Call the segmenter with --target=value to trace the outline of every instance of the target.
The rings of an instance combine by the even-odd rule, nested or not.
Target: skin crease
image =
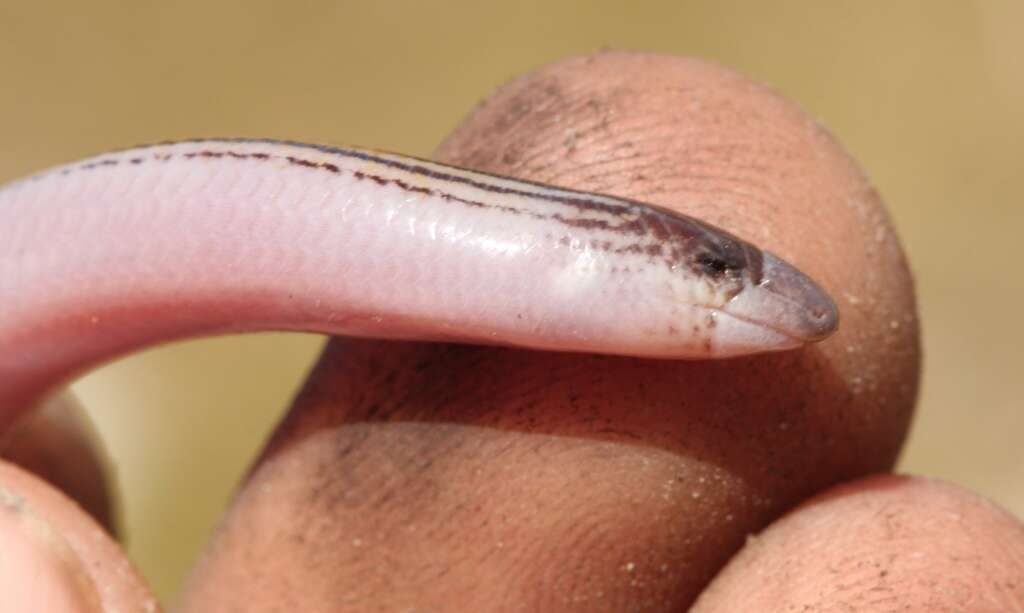
[[[632,197],[679,209],[725,227],[795,263],[833,294],[842,312],[842,328],[832,339],[800,351],[727,361],[695,362],[652,361],[443,345],[334,339],[241,489],[181,598],[185,611],[366,610],[685,611],[747,538],[802,501],[838,483],[891,468],[905,436],[916,395],[920,357],[912,284],[902,253],[875,191],[836,143],[802,112],[773,92],[718,66],[666,56],[605,52],[548,66],[507,85],[473,113],[440,148],[437,158],[486,170]],[[901,589],[902,585],[935,585],[965,558],[939,555],[954,512],[973,532],[958,541],[977,571],[961,574],[964,589],[993,591],[992,577],[1020,577],[1024,540],[1018,523],[964,491],[939,484],[875,479],[851,483],[790,515],[737,558],[698,604],[706,609],[772,610],[779,602],[802,602],[826,611],[848,602],[833,567],[812,563],[798,576],[772,576],[772,582],[798,582],[806,591],[761,586],[765,567],[748,561],[816,557],[848,525],[863,525],[862,552],[881,551],[895,539],[935,560],[934,564],[898,569],[885,577],[893,590],[876,611],[923,602],[954,608],[959,601],[936,589],[928,602]],[[999,580],[998,589],[1022,602],[1021,584]],[[901,521],[894,523],[878,507],[898,504]]]

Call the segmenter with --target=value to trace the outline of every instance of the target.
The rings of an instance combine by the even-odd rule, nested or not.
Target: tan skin
[[[679,362],[552,354],[503,349],[335,339],[241,489],[181,597],[185,611],[345,610],[676,611],[797,610],[1010,610],[1024,601],[1024,528],[1012,517],[963,489],[915,478],[861,477],[891,469],[905,437],[916,396],[920,355],[911,277],[878,196],[835,141],[798,109],[775,93],[719,67],[663,55],[604,53],[550,65],[505,86],[471,115],[437,151],[439,160],[672,206],[728,228],[795,263],[830,290],[842,310],[841,331],[824,343],[795,352],[725,361]],[[66,601],[131,606],[147,596],[140,578],[125,571],[119,548],[96,537],[92,521],[36,478],[9,466],[0,470],[0,486],[27,501],[17,513],[0,514],[0,530],[14,540],[31,518],[42,518],[61,539],[26,538],[25,556],[38,555],[39,564],[0,566],[0,591],[24,580],[18,568],[51,568],[50,582],[29,595],[52,592]]]

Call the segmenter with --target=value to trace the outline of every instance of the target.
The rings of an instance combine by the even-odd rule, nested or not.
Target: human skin
[[[807,605],[825,611],[853,601],[880,610],[926,602],[936,610],[961,606],[965,592],[992,595],[979,603],[1024,602],[1024,536],[1018,521],[965,491],[934,482],[857,478],[891,469],[905,437],[916,397],[920,357],[912,282],[903,254],[876,192],[838,144],[803,112],[774,92],[723,68],[691,60],[647,54],[604,53],[560,62],[511,82],[473,112],[436,153],[440,160],[494,172],[649,201],[706,219],[783,256],[818,281],[837,299],[842,319],[840,332],[820,345],[782,354],[706,362],[655,361],[449,345],[334,339],[244,483],[187,585],[181,602],[183,611],[340,610],[678,611],[689,607],[736,552],[743,549],[697,603],[706,610],[776,610]],[[855,575],[844,545],[855,542],[861,553],[877,552],[877,574]],[[70,512],[62,499],[34,506],[36,515]],[[900,552],[921,553],[934,564],[901,564]],[[136,587],[137,577],[92,577],[97,586],[118,580]],[[0,486],[31,493],[43,485],[8,484],[0,473]],[[832,554],[836,564],[798,564],[808,556],[825,560]],[[957,577],[956,590],[939,589],[943,577]],[[885,600],[870,601],[879,584],[887,589]],[[844,482],[837,494],[810,498]],[[949,538],[951,524],[971,527]],[[899,521],[877,509],[897,508]],[[744,549],[748,534],[765,533]],[[778,517],[811,498],[780,522]]]
[[[104,470],[107,460],[101,452],[90,422],[83,409],[70,394],[62,394],[52,398],[40,408],[20,421],[0,442],[0,457],[41,477],[75,500],[109,532],[116,534],[117,530],[111,497],[104,483]]]

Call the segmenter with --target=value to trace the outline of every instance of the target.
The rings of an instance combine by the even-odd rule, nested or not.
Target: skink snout
[[[714,338],[715,351],[720,355],[732,355],[789,349],[826,338],[837,329],[839,320],[838,309],[828,294],[812,280],[794,267],[768,252],[761,252],[760,270],[748,278],[748,284],[733,298],[721,307],[719,321]]]
[[[838,308],[829,295],[812,280],[794,267],[768,252],[764,252],[762,279],[758,285],[767,295],[762,298],[769,306],[776,319],[779,330],[805,342],[812,342],[822,340],[836,331],[839,320]]]

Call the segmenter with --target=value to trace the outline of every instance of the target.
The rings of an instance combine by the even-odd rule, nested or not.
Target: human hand
[[[795,352],[725,361],[671,362],[422,344],[335,339],[242,489],[186,589],[185,610],[680,610],[691,604],[750,534],[770,528],[735,558],[697,601],[701,610],[785,610],[789,608],[963,608],[981,602],[1003,611],[1020,598],[1024,537],[1018,522],[965,492],[937,483],[891,477],[854,481],[861,476],[890,469],[904,439],[916,394],[919,362],[916,316],[909,273],[876,193],[829,136],[790,103],[739,76],[705,64],[660,56],[611,53],[558,63],[512,83],[475,112],[440,149],[440,159],[496,172],[630,197],[677,208],[718,224],[790,260],[830,290],[843,312],[840,332],[824,343]],[[58,523],[48,513],[73,513],[59,503],[33,505],[68,539],[96,586],[135,585],[136,579],[94,573],[123,563],[110,546],[92,557],[73,543],[85,524]],[[13,492],[35,491],[26,476],[0,478]],[[803,500],[806,504],[776,524],[771,522]],[[119,591],[127,600],[144,597],[135,588]],[[841,482],[850,482],[817,499],[806,499]]]

